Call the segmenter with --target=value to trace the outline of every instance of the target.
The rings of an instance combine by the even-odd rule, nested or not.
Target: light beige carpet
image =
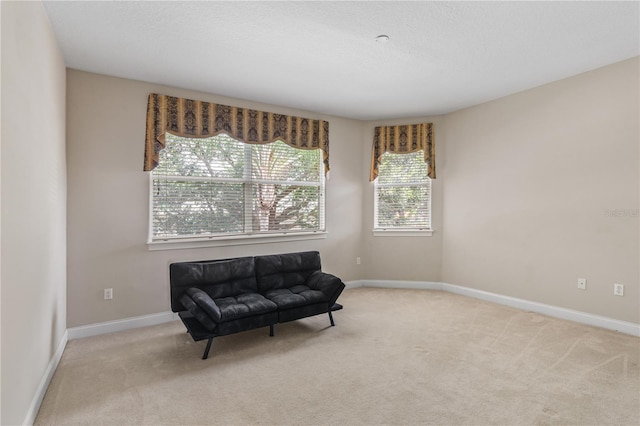
[[[214,339],[209,360],[200,360],[206,342],[193,342],[179,322],[70,341],[45,397],[35,424],[138,424],[297,425],[418,424],[451,425],[515,424],[638,425],[640,420],[639,338],[518,310],[439,291],[360,288],[345,291],[339,300],[346,308],[335,313],[336,327],[330,327],[327,314],[276,326],[276,337],[269,337],[267,328]]]

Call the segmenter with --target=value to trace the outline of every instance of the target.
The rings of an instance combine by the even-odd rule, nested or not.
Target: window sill
[[[425,236],[429,237],[433,235],[433,230],[429,229],[373,229],[373,237],[425,237]]]
[[[308,232],[247,235],[240,235],[219,237],[203,238],[194,238],[172,239],[151,241],[147,243],[149,251],[168,250],[186,249],[210,247],[220,247],[257,244],[285,242],[320,239],[326,239],[327,233],[326,231]]]

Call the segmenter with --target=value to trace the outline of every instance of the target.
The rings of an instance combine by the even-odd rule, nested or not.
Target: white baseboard
[[[55,352],[46,369],[37,389],[29,408],[25,419],[22,425],[33,425],[49,385],[60,361],[67,343],[68,341],[68,331],[65,331],[61,340]]]
[[[386,280],[362,280],[363,287],[390,288],[409,289],[436,290],[442,290],[442,283],[438,282],[422,281],[408,281]]]
[[[522,310],[530,311],[553,317],[602,328],[640,337],[640,324],[622,321],[610,318],[564,308],[493,293],[462,286],[436,282],[396,281],[362,280],[351,282],[357,284],[346,288],[364,287],[393,288],[439,290],[474,298],[511,307]]]
[[[623,321],[559,307],[487,292],[471,288],[439,282],[421,281],[368,280],[356,280],[344,282],[346,289],[362,287],[393,288],[433,290],[439,290],[479,299],[515,308],[534,312],[554,317],[603,328],[640,337],[640,324]],[[141,327],[160,324],[178,319],[177,314],[170,312],[161,313],[129,318],[72,328],[68,329],[68,339],[70,340]]]
[[[461,286],[442,283],[442,290],[507,306],[515,308],[534,312],[549,316],[607,329],[631,335],[640,337],[640,324],[627,322],[574,310],[506,296]]]
[[[348,281],[344,282],[345,286],[345,289],[349,289],[363,287],[365,282],[366,281],[360,280],[356,280],[352,281]]]
[[[173,321],[179,318],[176,313],[170,312],[163,312],[161,313],[153,314],[129,318],[70,328],[68,330],[70,340],[99,335],[114,332],[126,330],[141,327],[155,325]]]

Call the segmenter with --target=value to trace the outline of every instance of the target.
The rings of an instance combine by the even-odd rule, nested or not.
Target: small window
[[[236,140],[224,134],[205,139],[185,138],[166,134],[166,148],[161,151],[159,164],[152,173],[150,241],[192,238],[209,238],[276,233],[324,231],[324,178],[321,151],[295,149],[279,141],[264,145],[251,145]]]
[[[431,230],[431,180],[427,175],[427,166],[424,160],[423,150],[414,153],[404,154],[385,153],[382,157],[378,176],[375,181],[374,231],[387,230]]]

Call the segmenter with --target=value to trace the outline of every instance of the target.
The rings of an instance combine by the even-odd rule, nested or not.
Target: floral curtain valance
[[[160,151],[165,147],[165,132],[184,137],[203,138],[225,133],[236,139],[249,144],[264,144],[280,140],[292,147],[300,149],[322,149],[325,173],[329,172],[329,125],[327,121],[310,119],[187,99],[151,93],[148,99],[144,167],[145,171],[153,170],[158,164]]]
[[[425,161],[428,166],[428,176],[433,179],[436,179],[435,150],[435,146],[433,134],[433,123],[421,123],[420,124],[389,126],[384,126],[376,127],[374,131],[373,148],[370,172],[370,181],[375,180],[378,175],[378,170],[382,156],[385,152],[396,153],[410,153],[423,150]]]

